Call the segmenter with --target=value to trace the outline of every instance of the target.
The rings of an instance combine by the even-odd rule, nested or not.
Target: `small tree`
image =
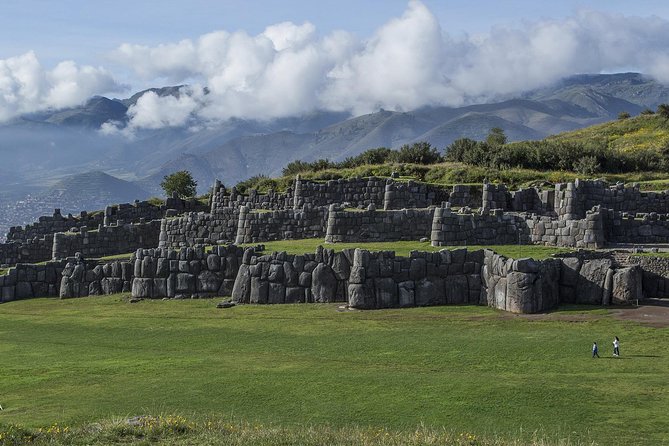
[[[197,183],[189,171],[183,170],[184,171],[179,171],[169,175],[166,175],[160,185],[167,197],[171,197],[175,193],[181,198],[195,197],[196,193],[196,189]]]
[[[631,116],[629,112],[625,111],[621,111],[618,115],[618,120],[625,120],[630,118]]]
[[[490,129],[489,133],[486,138],[486,142],[491,146],[501,146],[507,143],[507,137],[503,129],[498,127],[495,127]]]
[[[669,119],[669,104],[663,103],[665,104],[660,104],[657,108],[657,114],[660,116],[665,119]]]
[[[646,109],[642,110],[640,114],[643,115],[654,115],[655,113],[655,111],[654,111],[649,108],[644,108]]]

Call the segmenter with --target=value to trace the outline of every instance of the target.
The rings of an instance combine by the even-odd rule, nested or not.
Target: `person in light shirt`
[[[619,339],[616,335],[613,342],[613,355],[617,357],[620,355],[619,350]]]

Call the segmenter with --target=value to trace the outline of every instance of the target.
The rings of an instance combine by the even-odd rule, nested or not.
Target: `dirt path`
[[[609,307],[609,314],[604,314],[600,312],[591,313],[586,310],[582,313],[566,313],[559,310],[546,313],[530,314],[526,314],[500,313],[499,317],[508,319],[519,318],[527,320],[542,321],[551,321],[582,322],[605,317],[612,315],[618,319],[638,322],[650,326],[660,328],[669,327],[669,300],[653,299],[642,300],[639,306],[615,307]],[[593,306],[592,310],[602,308]]]
[[[639,307],[621,308],[612,309],[613,314],[619,319],[640,322],[647,325],[659,328],[669,327],[669,301],[657,299],[647,299],[642,301]]]

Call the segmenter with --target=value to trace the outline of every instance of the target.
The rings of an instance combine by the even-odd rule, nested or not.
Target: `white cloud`
[[[526,23],[520,28],[496,27],[486,34],[454,36],[443,30],[432,12],[420,0],[410,0],[404,14],[380,27],[369,39],[362,40],[345,31],[336,31],[322,37],[311,23],[297,24],[285,22],[270,26],[257,36],[242,32],[215,31],[199,37],[150,47],[126,42],[113,53],[113,59],[134,71],[144,82],[162,86],[166,80],[172,84],[186,83],[193,86],[174,98],[146,93],[129,112],[129,129],[192,125],[196,120],[217,121],[232,117],[262,119],[302,114],[316,109],[347,111],[358,114],[380,109],[408,110],[425,105],[460,105],[514,94],[545,85],[572,74],[606,72],[635,69],[669,83],[669,21],[656,17],[633,17],[584,10],[569,18]],[[0,118],[42,108],[71,105],[113,84],[111,76],[102,68],[80,67],[66,61],[49,71],[42,69],[33,53],[0,62]]]
[[[120,90],[121,86],[117,84],[109,73],[102,68],[87,66],[79,66],[71,61],[63,61],[51,70],[44,70],[34,52],[29,52],[19,56],[0,60],[0,121],[6,120],[21,114],[48,109],[55,109],[73,106],[83,103],[94,94]]]
[[[343,30],[320,38],[310,23],[299,25],[286,22],[271,26],[258,36],[220,31],[204,35],[194,42],[187,40],[174,44],[146,47],[122,45],[116,53],[116,59],[129,65],[145,78],[168,78],[180,83],[194,78],[210,90],[210,95],[193,98],[195,102],[176,101],[178,119],[144,116],[155,111],[151,108],[137,108],[132,115],[133,126],[140,127],[183,122],[185,113],[212,121],[234,117],[263,119],[304,113],[314,109],[343,110],[359,114],[380,109],[407,110],[426,105],[459,105],[516,93],[546,85],[570,74],[620,70],[633,67],[669,83],[669,22],[656,17],[642,18],[583,11],[568,19],[526,23],[522,29],[494,28],[486,35],[454,37],[444,32],[430,10],[420,0],[410,0],[404,15],[385,23],[369,40],[361,41]]]

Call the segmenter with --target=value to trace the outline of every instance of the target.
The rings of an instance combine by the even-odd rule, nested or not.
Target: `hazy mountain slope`
[[[181,156],[162,165],[153,174],[135,182],[139,186],[144,190],[154,196],[164,196],[164,191],[159,187],[165,176],[180,170],[185,170],[189,171],[197,182],[197,194],[206,194],[216,178],[215,174],[212,170],[210,164],[204,159],[192,154],[182,154]]]
[[[97,129],[104,123],[110,121],[124,121],[126,118],[127,107],[122,103],[103,97],[93,97],[84,106],[80,107],[67,109],[55,112],[46,118],[45,121],[53,124],[71,126],[76,126]]]

